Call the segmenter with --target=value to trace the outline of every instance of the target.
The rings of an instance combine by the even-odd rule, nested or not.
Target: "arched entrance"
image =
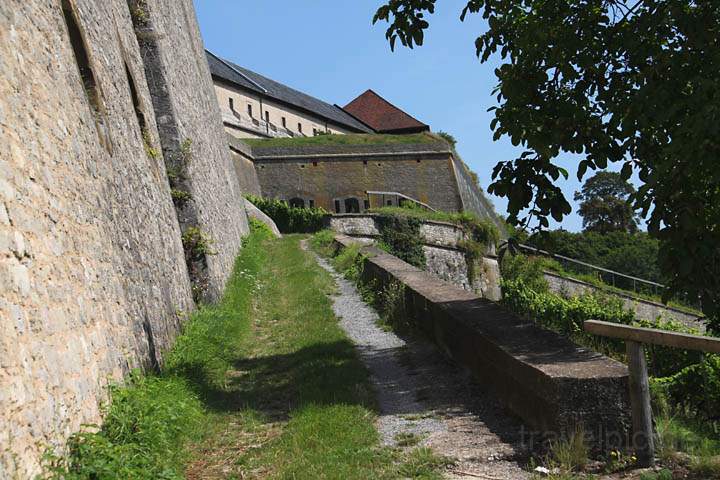
[[[358,199],[356,198],[348,198],[344,200],[345,208],[345,213],[360,213],[360,204]]]

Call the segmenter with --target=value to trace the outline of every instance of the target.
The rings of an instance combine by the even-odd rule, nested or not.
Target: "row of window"
[[[247,112],[250,117],[253,118],[253,107],[250,103],[247,106]],[[264,113],[264,119],[267,123],[271,123],[270,120],[270,112],[266,110]],[[287,119],[283,116],[281,119],[281,124],[283,128],[287,129]],[[229,105],[230,109],[234,111],[234,99],[229,97]],[[302,123],[298,122],[297,126],[297,130],[299,133],[303,133]],[[316,128],[313,128],[313,136],[317,135],[322,132]]]

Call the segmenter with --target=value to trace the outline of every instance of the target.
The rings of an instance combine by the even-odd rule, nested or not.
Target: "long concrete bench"
[[[498,304],[481,298],[410,265],[396,257],[371,246],[363,246],[362,251],[366,256],[362,275],[366,281],[373,280],[382,287],[400,281],[405,287],[405,311],[409,319],[438,345],[447,356],[471,371],[481,384],[494,391],[505,407],[521,418],[532,431],[547,436],[565,435],[581,425],[592,445],[604,450],[627,444],[631,422],[628,392],[628,371],[625,365],[595,352],[580,347],[556,333],[542,329],[506,310]],[[357,241],[339,234],[334,238],[339,249]]]

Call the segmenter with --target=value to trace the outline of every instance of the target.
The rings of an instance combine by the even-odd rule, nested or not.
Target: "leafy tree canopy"
[[[524,224],[537,217],[540,227],[548,227],[548,215],[559,221],[572,209],[555,181],[570,174],[553,162],[563,151],[579,155],[576,174],[580,180],[589,169],[605,169],[611,161],[621,164],[621,176],[627,181],[635,170],[643,183],[629,200],[647,221],[649,233],[661,240],[660,265],[669,280],[670,290],[687,290],[702,297],[704,312],[716,318],[715,328],[720,328],[720,148],[720,2],[713,0],[469,0],[460,14],[461,21],[470,13],[481,13],[488,27],[475,41],[477,53],[483,62],[497,52],[503,61],[495,71],[499,83],[495,90],[498,105],[491,108],[496,115],[491,124],[495,140],[505,135],[525,150],[518,158],[497,163],[489,192],[508,198],[509,221]],[[377,10],[374,20],[390,22],[386,34],[392,48],[398,39],[409,48],[423,43],[424,31],[429,25],[425,15],[433,13],[437,0],[389,0]]]
[[[633,233],[637,231],[637,222],[632,207],[627,200],[635,192],[635,188],[617,172],[601,171],[589,178],[583,186],[580,192],[576,192],[574,199],[580,203],[579,213],[583,218],[583,226],[585,230],[603,233],[618,231]]]

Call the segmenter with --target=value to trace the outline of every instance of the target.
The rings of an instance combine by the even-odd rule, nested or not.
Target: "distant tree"
[[[447,132],[443,131],[439,131],[435,133],[441,137],[445,140],[450,144],[452,148],[455,148],[457,142],[454,136],[451,134]]]
[[[623,179],[619,173],[607,171],[601,171],[588,179],[584,184],[580,192],[576,192],[574,197],[575,201],[580,202],[579,213],[583,218],[583,228],[587,231],[603,233],[622,231],[633,233],[637,231],[637,223],[636,216],[628,200],[631,195],[635,193],[635,188],[627,181]]]
[[[505,159],[496,165],[488,192],[508,198],[508,221],[525,225],[536,218],[539,228],[548,228],[550,216],[559,222],[572,208],[556,182],[562,176],[567,178],[570,173],[553,161],[564,152],[578,154],[577,175],[580,181],[588,170],[604,170],[610,162],[620,164],[622,177],[629,180],[634,170],[642,183],[630,201],[646,220],[649,233],[661,241],[659,262],[670,287],[664,297],[683,291],[699,296],[712,328],[720,332],[720,140],[720,0],[466,0],[459,19],[480,12],[485,27],[475,41],[476,52],[483,63],[496,53],[500,58],[497,75],[495,117],[490,124],[496,140],[505,135],[524,152],[514,159]],[[406,46],[422,45],[429,18],[439,0],[384,0],[373,20],[389,22],[386,37],[393,48],[398,40]]]

